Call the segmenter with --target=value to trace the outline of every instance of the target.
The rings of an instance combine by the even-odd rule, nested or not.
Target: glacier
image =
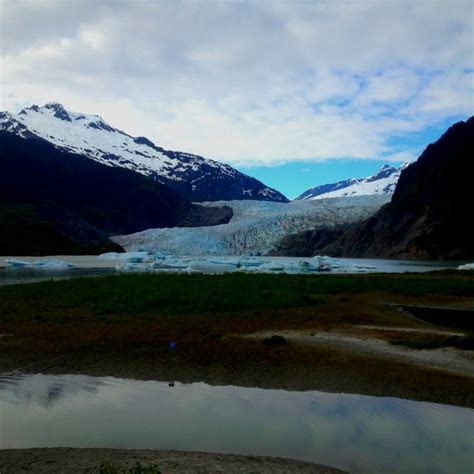
[[[290,234],[321,227],[331,227],[354,222],[368,218],[391,199],[389,195],[375,195],[302,201],[294,201],[290,203],[282,203],[266,201],[220,201],[209,203],[200,203],[206,205],[227,205],[233,209],[233,216],[229,223],[215,226],[187,228],[174,227],[170,228],[151,229],[128,235],[114,236],[110,239],[129,252],[145,251],[154,253],[158,251],[170,254],[185,256],[252,256],[265,255],[275,248],[282,238]]]

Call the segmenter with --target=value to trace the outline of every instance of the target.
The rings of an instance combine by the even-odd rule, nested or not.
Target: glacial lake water
[[[54,258],[74,264],[75,268],[65,270],[7,267],[4,260],[11,257],[0,257],[0,285],[32,282],[52,279],[56,280],[84,276],[95,276],[113,274],[118,273],[115,269],[117,261],[97,260],[95,256],[56,256],[52,257],[13,257],[19,259],[33,262],[38,260]],[[377,259],[358,259],[340,258],[339,262],[348,267],[359,267],[361,271],[366,273],[377,272],[395,273],[412,272],[423,272],[446,269],[454,269],[465,262],[416,261]],[[293,257],[255,257],[266,262],[274,261],[284,263],[292,263],[297,264],[301,261],[311,262],[311,258]],[[204,270],[205,273],[215,273],[233,271],[234,267],[215,266],[213,270]],[[195,261],[200,258],[204,263],[209,257],[189,257],[183,256],[183,261]],[[340,273],[339,269],[329,273]],[[176,273],[180,270],[168,270]],[[227,258],[234,259],[238,257],[233,256]],[[213,257],[225,259],[227,257]]]
[[[140,381],[72,375],[57,376],[43,375],[2,375],[0,379],[0,448],[64,447],[142,448],[278,456],[316,462],[358,473],[441,473],[472,474],[474,467],[474,410],[465,408],[391,398],[317,392],[296,392],[230,386],[214,387],[202,383],[170,385],[166,382]]]

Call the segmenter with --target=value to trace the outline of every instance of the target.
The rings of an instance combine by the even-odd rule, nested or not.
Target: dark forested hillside
[[[116,250],[120,248],[108,240],[108,235],[130,233],[153,227],[169,227],[180,225],[214,224],[229,221],[232,212],[225,208],[217,210],[193,205],[169,188],[137,173],[120,168],[109,167],[86,158],[63,151],[40,139],[24,139],[9,133],[0,133],[0,254],[7,255],[79,253],[95,253],[107,250]]]

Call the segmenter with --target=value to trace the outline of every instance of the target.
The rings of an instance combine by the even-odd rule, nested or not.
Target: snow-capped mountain
[[[377,172],[366,178],[360,179],[348,179],[334,183],[317,186],[306,191],[296,198],[296,200],[310,200],[328,198],[382,194],[392,194],[394,191],[401,173],[408,165],[408,162],[399,167],[395,167],[388,164],[383,165]]]
[[[42,107],[35,105],[26,108],[17,114],[6,112],[0,112],[0,130],[17,135],[25,139],[44,139],[56,147],[88,158],[112,167],[126,168],[150,177],[161,183],[170,186],[191,201],[206,201],[240,199],[248,199],[287,202],[287,198],[277,191],[227,165],[189,153],[165,150],[144,137],[133,137],[122,131],[111,127],[99,116],[67,111],[60,103],[49,103]]]

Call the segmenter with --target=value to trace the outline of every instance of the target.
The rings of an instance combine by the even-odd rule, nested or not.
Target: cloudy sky
[[[474,40],[472,0],[362,0],[358,1],[238,0],[0,0],[1,30],[1,109],[15,112],[27,105],[58,101],[71,110],[102,115],[107,122],[133,135],[145,135],[164,148],[188,151],[233,164],[290,194],[322,181],[366,173],[387,161],[397,163],[414,158],[450,124],[473,114]]]

